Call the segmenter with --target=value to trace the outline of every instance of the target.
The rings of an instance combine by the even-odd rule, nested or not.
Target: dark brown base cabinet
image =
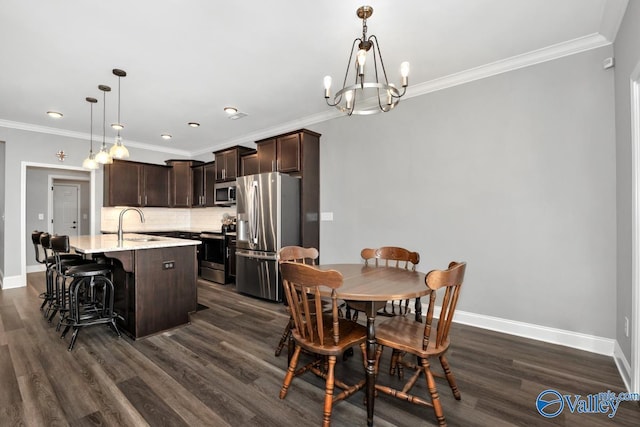
[[[119,323],[128,334],[135,339],[144,337],[188,323],[190,313],[195,312],[197,308],[197,270],[196,245],[163,248],[112,252],[104,253],[107,257],[112,259],[114,267],[114,280],[116,290],[114,308],[122,317]],[[172,263],[172,268],[168,268],[168,263]]]

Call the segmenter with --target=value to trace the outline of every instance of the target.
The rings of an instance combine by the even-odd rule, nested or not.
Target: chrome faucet
[[[123,241],[123,217],[126,212],[130,210],[133,210],[138,212],[140,216],[141,222],[144,223],[145,221],[144,215],[142,211],[142,210],[139,209],[134,207],[127,207],[120,212],[119,216],[118,229],[117,233],[118,237],[118,243],[122,243]]]

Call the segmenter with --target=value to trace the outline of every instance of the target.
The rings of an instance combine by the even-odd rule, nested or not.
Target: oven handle
[[[201,234],[200,237],[202,239],[208,239],[219,240],[223,240],[224,238],[225,237],[221,235],[207,234]]]
[[[273,260],[277,260],[278,259],[277,254],[269,255],[265,255],[248,252],[238,251],[236,251],[236,255],[241,257],[253,259]]]

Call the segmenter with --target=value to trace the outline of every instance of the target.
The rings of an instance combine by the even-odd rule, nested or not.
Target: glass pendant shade
[[[88,157],[83,161],[82,167],[86,169],[89,169],[94,170],[99,168],[99,164],[95,161],[95,157],[91,152]]]
[[[116,136],[116,141],[112,147],[110,148],[109,153],[112,157],[113,158],[120,159],[124,159],[129,157],[129,152],[128,150],[122,143],[120,135]]]
[[[113,163],[112,157],[111,156],[107,150],[105,146],[103,146],[100,150],[95,156],[95,161],[101,164],[109,164]]]

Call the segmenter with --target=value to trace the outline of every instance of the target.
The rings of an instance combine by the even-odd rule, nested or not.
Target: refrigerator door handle
[[[253,252],[237,251],[236,252],[236,256],[253,259],[272,260],[277,260],[278,258],[276,254],[270,255],[257,254]]]
[[[258,181],[253,181],[251,189],[252,194],[251,196],[252,200],[250,224],[250,235],[251,243],[256,244],[258,243],[258,237],[259,203],[259,198],[258,189],[259,191]]]

